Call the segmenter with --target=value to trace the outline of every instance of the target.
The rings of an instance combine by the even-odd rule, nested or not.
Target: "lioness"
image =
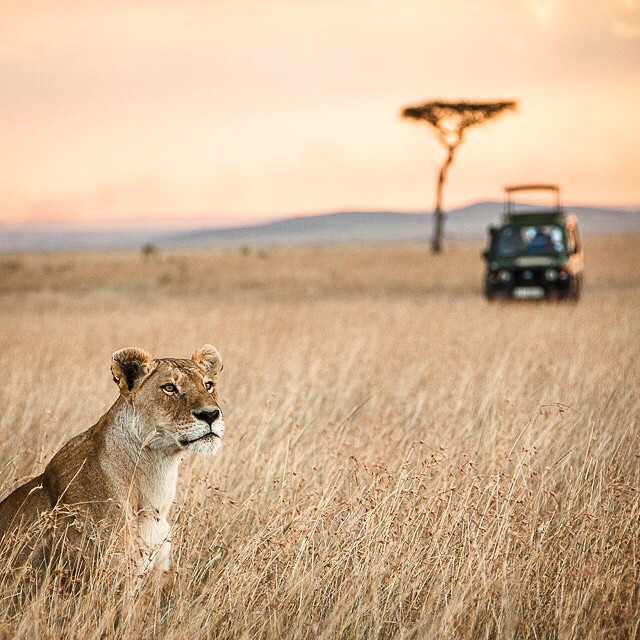
[[[134,558],[140,573],[148,571],[165,572],[170,569],[170,527],[167,516],[175,495],[179,464],[185,451],[213,454],[220,449],[224,426],[216,391],[217,375],[222,369],[221,357],[213,346],[205,345],[194,353],[191,359],[155,359],[139,348],[126,348],[113,353],[111,368],[113,378],[120,390],[119,398],[94,426],[68,441],[55,455],[42,474],[22,485],[0,503],[0,538],[32,525],[52,512],[65,513],[65,522],[78,523],[79,513],[103,530],[127,529],[125,554]],[[47,543],[40,548],[41,561],[47,560]],[[81,527],[66,526],[66,539]]]

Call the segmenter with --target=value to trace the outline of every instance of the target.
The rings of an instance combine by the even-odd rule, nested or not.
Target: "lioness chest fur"
[[[22,485],[0,503],[0,539],[36,524],[52,512],[62,516],[67,525],[65,533],[68,544],[82,544],[79,529],[71,525],[83,517],[110,533],[117,533],[123,542],[126,555],[133,560],[139,573],[168,571],[171,563],[169,511],[175,496],[179,465],[186,450],[211,455],[220,449],[224,426],[217,395],[217,377],[222,368],[221,356],[212,345],[206,345],[194,353],[191,359],[154,359],[141,349],[127,348],[113,353],[111,370],[121,395],[95,425],[67,442],[55,455],[42,474]],[[36,551],[45,561],[50,550],[45,540]]]

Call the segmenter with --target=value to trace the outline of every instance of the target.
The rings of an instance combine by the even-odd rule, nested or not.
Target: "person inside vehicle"
[[[536,234],[529,243],[528,248],[529,252],[534,253],[549,253],[553,252],[553,243],[548,233],[543,229],[537,229]]]

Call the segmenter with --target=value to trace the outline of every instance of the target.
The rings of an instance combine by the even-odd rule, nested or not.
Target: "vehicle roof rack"
[[[546,216],[563,216],[564,212],[560,187],[554,184],[532,183],[505,187],[504,214],[504,219],[516,219],[520,220],[525,217]],[[554,205],[547,207],[534,207],[530,206],[525,210],[517,211],[514,194],[528,191],[547,191],[553,193]]]

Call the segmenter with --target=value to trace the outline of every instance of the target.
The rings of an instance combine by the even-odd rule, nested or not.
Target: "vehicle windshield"
[[[555,255],[565,250],[564,235],[561,227],[556,225],[532,225],[530,226],[507,226],[501,229],[496,246],[496,253],[502,257],[509,257],[523,255]]]

